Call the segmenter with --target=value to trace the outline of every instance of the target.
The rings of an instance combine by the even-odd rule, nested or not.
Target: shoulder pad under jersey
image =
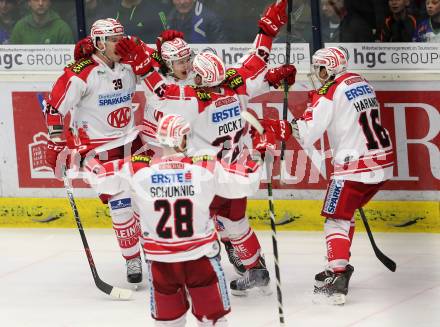
[[[144,163],[149,164],[151,161],[152,160],[151,157],[144,155],[135,155],[131,157],[131,162],[134,163]]]
[[[88,67],[92,65],[97,65],[97,63],[91,58],[85,58],[81,59],[68,65],[66,68],[72,72],[78,75],[82,72]]]
[[[230,68],[232,69],[227,69],[226,73],[225,74],[225,81],[224,83],[230,88],[234,90],[243,85],[244,85],[244,82],[243,78],[236,69]]]
[[[320,95],[324,95],[327,94],[330,89],[332,85],[336,84],[336,81],[332,80],[332,81],[327,82],[319,89],[317,93]]]
[[[195,89],[195,93],[198,99],[202,101],[209,101],[213,98],[212,97],[211,93],[205,90],[201,89]]]
[[[191,157],[192,163],[195,163],[205,161],[212,161],[216,159],[212,156],[208,155],[202,155],[200,156],[195,156]]]

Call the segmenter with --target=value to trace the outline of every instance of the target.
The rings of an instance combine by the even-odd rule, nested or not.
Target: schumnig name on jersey
[[[156,198],[172,197],[189,196],[193,196],[195,195],[194,186],[192,185],[180,185],[176,186],[160,186],[150,187],[150,193],[151,197]]]

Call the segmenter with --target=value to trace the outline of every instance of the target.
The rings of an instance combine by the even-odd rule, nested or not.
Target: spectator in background
[[[409,5],[409,0],[388,0],[391,15],[385,18],[384,24],[380,36],[380,42],[411,42],[414,40],[417,26],[416,20],[414,16],[409,14],[407,8]]]
[[[224,34],[226,38],[225,42],[230,43],[248,43],[255,38],[255,35],[258,31],[256,24],[260,18],[261,14],[270,3],[270,0],[240,0],[238,6],[236,0],[206,0],[202,3],[208,3],[210,9],[222,18],[223,28]]]
[[[16,0],[0,0],[0,44],[8,44],[9,42],[10,34],[16,22],[18,21],[20,13],[18,1]]]
[[[323,42],[371,42],[374,40],[371,28],[369,26],[364,19],[345,5],[344,0],[321,0],[321,8],[324,18],[321,23],[322,31],[322,36]]]
[[[310,1],[308,0],[297,0],[292,3],[291,24],[292,24],[291,31],[291,42],[308,43],[312,43],[313,39],[312,32],[312,23]],[[284,26],[278,36],[275,42],[285,42],[286,26]]]
[[[56,12],[51,9],[51,0],[28,0],[28,5],[30,9],[31,13],[18,21],[15,25],[11,33],[10,43],[17,44],[63,44],[74,43],[74,40],[72,32],[69,26]]]
[[[104,19],[114,15],[114,11],[110,11],[109,5],[110,0],[84,0],[86,26],[85,30],[90,31],[92,24],[96,21],[100,19]],[[77,29],[77,21],[76,6],[72,7],[66,16],[70,26],[76,37],[78,40]],[[113,4],[110,8],[114,8],[114,1]],[[72,4],[72,1],[69,2]]]
[[[226,41],[225,38],[223,22],[209,9],[205,3],[197,0],[172,0],[174,8],[168,13],[168,28],[185,32],[185,39],[190,43],[221,43]]]
[[[352,11],[363,18],[369,26],[372,31],[375,40],[379,40],[385,17],[389,15],[389,9],[387,0],[345,0],[346,6]]]
[[[108,11],[106,11],[106,15],[120,21],[122,25],[124,25],[126,34],[139,36],[144,42],[154,43],[157,36],[165,29],[164,25],[167,23],[161,21],[160,14],[164,16],[170,7],[163,4],[163,2],[158,0],[122,0],[115,6],[110,6]],[[98,11],[103,9],[101,6]]]
[[[426,9],[428,17],[420,22],[417,28],[416,39],[419,42],[431,42],[440,43],[440,0],[426,0]]]
[[[410,13],[411,14],[416,18],[417,22],[421,21],[422,20],[426,17],[427,13],[426,12],[426,3],[425,5],[426,0],[411,0],[410,3],[410,4],[408,9]]]

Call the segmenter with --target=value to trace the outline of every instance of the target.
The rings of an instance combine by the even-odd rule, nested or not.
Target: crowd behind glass
[[[127,34],[140,36],[145,42],[153,42],[165,27],[184,31],[186,40],[191,43],[251,43],[256,33],[256,23],[265,6],[269,4],[270,0],[84,0],[86,24],[88,32],[92,23],[99,18],[113,17],[119,19],[126,29]],[[320,27],[322,42],[440,42],[440,0],[320,0]],[[0,44],[70,44],[78,40],[76,7],[75,0],[0,0]],[[312,13],[310,0],[293,0],[292,21],[292,42],[312,42]],[[284,37],[282,32],[279,37],[282,42]]]

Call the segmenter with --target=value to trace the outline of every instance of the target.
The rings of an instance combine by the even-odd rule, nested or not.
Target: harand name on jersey
[[[214,112],[212,114],[212,122],[217,123],[221,123],[218,126],[218,135],[224,135],[234,131],[242,129],[243,125],[241,118],[230,121],[224,123],[225,120],[230,120],[231,118],[240,117],[240,108],[238,105],[231,108],[228,108]]]
[[[99,95],[98,105],[101,106],[106,106],[119,104],[130,101],[132,97],[132,93],[123,93],[119,92],[117,93],[113,93],[109,94]]]
[[[372,108],[379,108],[379,104],[376,98],[377,97],[368,97],[370,98],[363,99],[353,103],[353,105],[355,108],[357,112],[361,112],[361,111]]]

